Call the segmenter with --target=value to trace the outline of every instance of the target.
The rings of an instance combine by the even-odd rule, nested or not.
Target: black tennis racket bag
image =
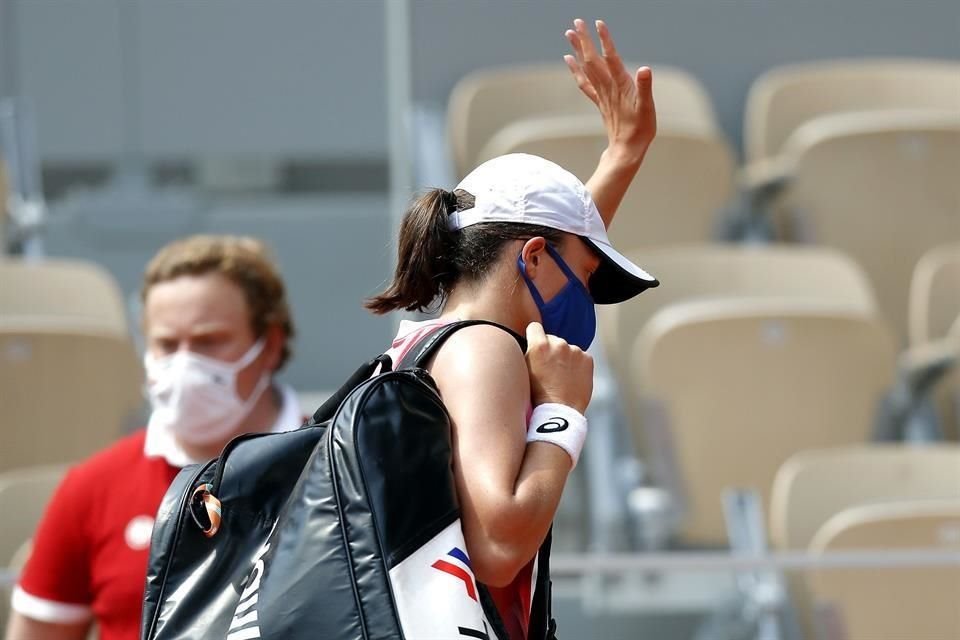
[[[449,324],[430,335],[393,371],[388,355],[365,364],[300,430],[276,434],[253,434],[236,437],[213,462],[184,469],[168,490],[158,513],[152,541],[141,626],[141,640],[387,640],[450,640],[458,638],[508,639],[486,587],[475,582],[464,542],[451,467],[450,419],[428,372],[421,368],[451,333],[473,322]],[[549,534],[536,560],[529,639],[552,638],[555,626],[550,618]]]

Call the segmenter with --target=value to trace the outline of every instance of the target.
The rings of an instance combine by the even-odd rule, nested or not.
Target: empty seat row
[[[670,284],[621,305],[599,308],[601,343],[618,385],[630,436],[658,481],[682,499],[684,514],[681,536],[689,543],[713,545],[726,543],[726,533],[720,495],[729,487],[751,487],[758,490],[768,508],[775,470],[797,451],[862,443],[873,439],[881,407],[897,380],[899,349],[888,326],[879,315],[869,282],[855,262],[831,249],[790,247],[706,246],[644,251],[646,263]],[[958,432],[951,406],[960,396],[956,377],[942,381],[937,396],[944,429],[952,438]],[[960,335],[952,347],[960,359]]]
[[[813,556],[850,551],[872,551],[878,553],[902,550],[924,550],[954,553],[960,549],[960,444],[920,445],[876,445],[804,451],[791,457],[779,470],[774,481],[770,525],[774,548],[805,550]],[[932,640],[960,635],[960,617],[955,606],[960,589],[960,567],[905,567],[896,568],[816,569],[792,574],[788,581],[792,602],[809,636],[829,626],[842,637],[896,640],[907,637]]]

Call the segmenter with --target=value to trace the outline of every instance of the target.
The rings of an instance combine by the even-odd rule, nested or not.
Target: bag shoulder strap
[[[452,334],[466,327],[480,325],[489,325],[497,327],[514,337],[522,351],[526,351],[526,339],[509,328],[494,322],[483,320],[467,320],[449,323],[435,330],[423,339],[402,358],[395,368],[397,370],[416,368],[423,368]]]
[[[372,376],[377,370],[390,371],[392,364],[390,356],[384,354],[362,365],[342,384],[340,388],[327,399],[315,412],[310,420],[306,424],[318,424],[330,420],[341,403],[354,389]]]

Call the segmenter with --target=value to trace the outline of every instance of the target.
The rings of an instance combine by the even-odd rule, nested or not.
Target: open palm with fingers
[[[609,146],[627,153],[640,162],[655,135],[657,126],[655,106],[652,91],[652,70],[648,67],[641,67],[634,73],[629,72],[618,53],[608,28],[603,21],[596,21],[596,29],[600,44],[599,53],[584,20],[576,19],[572,29],[566,31],[565,35],[575,54],[563,56],[581,91],[596,105],[602,116],[607,133]]]

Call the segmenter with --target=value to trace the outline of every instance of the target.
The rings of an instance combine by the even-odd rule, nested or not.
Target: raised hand
[[[573,28],[564,33],[575,54],[563,56],[580,89],[597,107],[602,116],[608,136],[609,149],[629,162],[640,163],[655,135],[657,124],[652,88],[652,70],[648,67],[641,67],[634,73],[629,72],[618,54],[612,37],[606,24],[600,20],[596,21],[596,29],[602,49],[598,52],[585,22],[576,18]]]

